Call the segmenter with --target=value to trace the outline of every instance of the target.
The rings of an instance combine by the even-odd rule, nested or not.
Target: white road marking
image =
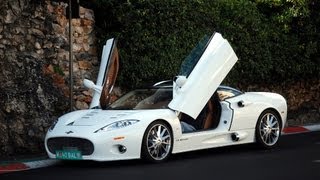
[[[318,125],[312,125],[306,126],[304,127],[310,131],[319,131],[320,129],[320,124],[316,124]]]
[[[54,165],[58,163],[59,162],[60,162],[59,160],[51,159],[45,159],[47,160],[42,160],[30,162],[23,163],[29,167],[29,169],[31,169],[40,168]]]

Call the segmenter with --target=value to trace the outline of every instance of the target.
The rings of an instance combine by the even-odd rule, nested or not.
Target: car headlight
[[[96,133],[100,131],[109,131],[117,129],[126,127],[134,124],[140,121],[138,120],[120,120],[122,121],[118,121],[107,125],[93,132]]]
[[[55,120],[54,120],[53,124],[50,126],[49,131],[51,132],[54,128],[58,121],[58,119],[57,119]]]

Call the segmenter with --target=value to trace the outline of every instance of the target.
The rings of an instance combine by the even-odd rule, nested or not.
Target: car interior
[[[171,90],[163,89],[158,89],[155,93],[150,96],[145,98],[138,103],[135,107],[134,109],[164,109],[168,107],[168,105],[172,99],[172,92]]]
[[[180,115],[180,120],[193,126],[196,130],[197,131],[215,129],[218,125],[220,120],[221,112],[221,108],[220,99],[217,92],[214,93],[214,94],[209,100],[196,119],[194,119],[186,114],[182,113]]]

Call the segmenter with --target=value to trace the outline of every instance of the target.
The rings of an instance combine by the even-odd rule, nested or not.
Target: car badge
[[[69,131],[64,133],[69,134],[73,133],[73,131]]]

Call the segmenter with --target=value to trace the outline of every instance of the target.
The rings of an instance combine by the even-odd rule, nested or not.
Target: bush
[[[120,86],[130,88],[149,82],[154,82],[166,79],[171,79],[179,72],[180,64],[195,44],[206,34],[210,34],[216,31],[221,33],[232,45],[239,58],[239,61],[225,82],[226,84],[266,82],[280,82],[292,80],[298,77],[307,79],[315,75],[319,77],[319,45],[315,37],[319,38],[316,30],[319,26],[319,11],[307,13],[300,17],[288,18],[284,22],[276,18],[278,12],[285,12],[291,5],[279,6],[273,6],[266,1],[230,0],[219,0],[215,1],[207,0],[164,0],[160,1],[156,0],[99,0],[95,11],[96,15],[96,23],[100,30],[99,35],[101,47],[105,40],[115,36],[119,41],[121,67],[118,82]],[[315,1],[312,7],[319,7],[319,3]],[[298,24],[305,21],[309,23],[302,26]],[[278,8],[272,15],[273,8]],[[311,14],[316,20],[311,19]],[[293,28],[283,28],[288,26]]]

